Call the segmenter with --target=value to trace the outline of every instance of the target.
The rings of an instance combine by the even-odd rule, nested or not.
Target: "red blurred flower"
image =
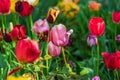
[[[120,12],[116,12],[118,11],[112,13],[112,19],[114,23],[120,23]]]
[[[16,57],[18,60],[18,61],[27,63],[31,63],[35,61],[39,56],[40,55],[39,44],[36,42],[38,41],[32,40],[31,41],[27,39],[23,39],[19,41],[18,42],[16,46],[15,53],[16,51]]]
[[[0,0],[0,14],[5,14],[9,13],[10,7],[10,0]]]
[[[59,56],[61,52],[61,47],[55,45],[50,41],[48,45],[48,50],[50,55],[53,56]]]
[[[22,2],[18,1],[16,4],[15,8],[17,12],[19,12],[21,16],[25,17],[30,15],[32,12],[34,8],[34,7],[27,2],[28,1],[24,1]]]
[[[100,36],[104,34],[105,28],[105,24],[103,19],[98,17],[94,17],[90,19],[89,25],[89,29],[91,33],[92,34],[96,36]]]
[[[51,29],[50,34],[50,40],[54,45],[61,46],[66,46],[67,45],[69,40],[69,36],[73,33],[73,30],[72,29],[67,32],[66,29],[66,27],[62,24],[58,24],[60,25],[56,25]]]
[[[103,59],[105,64],[107,68],[111,70],[120,69],[120,52],[118,51],[114,52],[116,53],[110,54],[106,52],[102,52]]]
[[[11,36],[12,40],[18,40],[23,39],[27,37],[26,34],[26,30],[24,26],[22,25],[15,25],[11,32],[8,34]]]

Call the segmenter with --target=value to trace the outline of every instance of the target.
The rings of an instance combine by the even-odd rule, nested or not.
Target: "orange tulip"
[[[91,1],[91,3],[90,1],[88,6],[91,11],[99,11],[101,7],[101,3],[99,3],[95,1]]]

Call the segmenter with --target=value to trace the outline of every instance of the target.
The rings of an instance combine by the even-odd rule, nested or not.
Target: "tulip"
[[[26,34],[26,30],[24,26],[20,25],[15,25],[11,32],[8,34],[10,35],[12,40],[18,40],[23,39],[27,37]]]
[[[10,0],[0,0],[0,14],[8,14],[10,9]]]
[[[97,37],[93,35],[89,35],[87,39],[87,44],[90,46],[95,46],[97,43]]]
[[[73,33],[73,30],[72,29],[67,32],[66,31],[66,27],[62,24],[58,24],[60,25],[56,25],[51,29],[50,34],[50,40],[54,45],[59,46],[66,46],[67,45],[69,40],[69,36]]]
[[[65,17],[70,18],[74,18],[72,17],[76,16],[76,13],[77,15],[80,9],[80,8],[77,4],[76,5],[77,1],[68,0],[64,0],[60,2],[59,1],[58,5],[65,16]]]
[[[106,52],[102,52],[102,56],[105,64],[108,69],[113,70],[120,69],[120,52],[118,51],[114,52],[116,53],[110,54]]]
[[[120,35],[117,35],[116,38],[116,40],[120,42]]]
[[[48,45],[48,50],[50,55],[54,57],[57,56],[59,56],[61,52],[61,47],[59,47],[55,45],[50,41]]]
[[[56,8],[50,8],[48,12],[47,19],[48,22],[52,23],[56,21],[56,19],[58,16],[60,12],[61,11]]]
[[[119,24],[120,22],[120,12],[115,11],[115,12],[112,13],[112,18],[113,22]]]
[[[37,20],[34,24],[34,25],[32,29],[36,34],[39,34],[44,32],[48,32],[49,30],[49,25],[46,19],[42,20],[41,19]]]
[[[15,7],[15,5],[18,0],[10,0],[11,4],[10,8],[10,12],[16,12]]]
[[[91,11],[99,11],[101,7],[101,3],[99,3],[95,1],[91,1],[91,3],[90,1],[88,6]]]
[[[34,7],[27,2],[26,1],[20,2],[22,1],[18,1],[16,4],[15,8],[17,12],[19,12],[21,16],[25,17],[30,15],[32,12],[34,8]]]
[[[89,25],[89,29],[92,35],[99,36],[103,35],[105,30],[105,24],[103,19],[98,17],[94,17],[90,19]]]
[[[100,80],[100,77],[98,76],[96,76],[91,79],[93,80]]]
[[[27,39],[21,39],[23,40],[19,40],[17,43],[15,51],[17,60],[21,62],[27,63],[31,63],[35,61],[39,56],[40,55],[39,44],[36,42],[38,41],[32,40],[31,41]]]

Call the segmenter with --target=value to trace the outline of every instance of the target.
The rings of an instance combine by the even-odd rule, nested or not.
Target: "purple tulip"
[[[90,46],[95,46],[97,43],[97,37],[94,35],[89,35],[87,39],[87,44]]]
[[[100,77],[98,76],[96,76],[91,79],[93,80],[100,80]]]
[[[120,34],[116,36],[116,40],[120,42]]]

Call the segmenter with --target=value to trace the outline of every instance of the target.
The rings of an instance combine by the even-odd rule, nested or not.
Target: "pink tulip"
[[[52,56],[59,56],[61,52],[61,47],[59,47],[55,45],[50,41],[48,45],[49,54]]]
[[[23,40],[19,40],[17,43],[15,53],[16,51],[16,57],[18,61],[28,63],[32,63],[33,62],[38,58],[40,54],[39,45],[37,42],[38,41],[32,40],[31,41],[27,39],[21,39]]]
[[[39,34],[44,32],[48,32],[49,30],[49,25],[46,19],[42,20],[41,19],[37,20],[34,24],[34,25],[32,29],[35,33]]]
[[[67,32],[66,31],[66,27],[62,24],[58,24],[60,25],[56,25],[51,29],[50,34],[50,42],[51,40],[53,44],[59,46],[63,46],[67,45],[69,40],[69,36],[73,33],[73,30],[72,29]]]

